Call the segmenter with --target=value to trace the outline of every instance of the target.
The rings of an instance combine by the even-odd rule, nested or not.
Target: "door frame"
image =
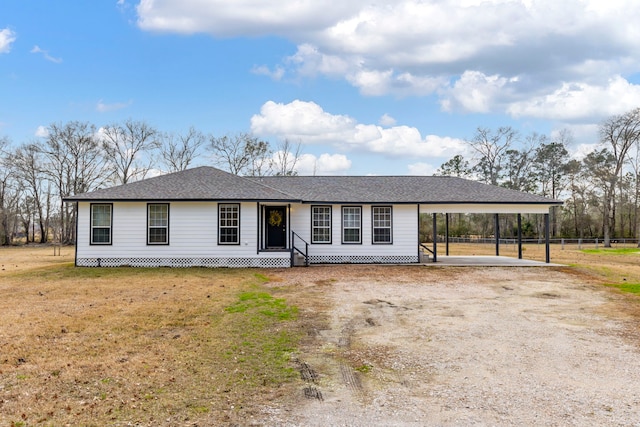
[[[289,251],[289,226],[290,222],[289,211],[289,206],[285,205],[262,205],[261,214],[260,226],[262,230],[261,235],[261,251]],[[269,223],[271,214],[270,213],[278,210],[282,212],[282,218],[279,220],[284,223],[284,227],[282,231],[283,245],[281,246],[269,246],[269,231],[270,225]]]

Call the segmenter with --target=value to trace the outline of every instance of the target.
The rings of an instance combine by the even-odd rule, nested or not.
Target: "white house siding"
[[[90,245],[90,202],[79,202],[77,249],[76,263],[80,266],[161,266],[184,267],[196,266],[219,267],[286,267],[290,265],[290,253],[275,252],[267,253],[257,251],[257,204],[252,202],[240,203],[240,245],[218,245],[218,202],[169,202],[169,245],[147,245],[147,202],[113,202],[112,219],[112,245]]]
[[[409,263],[418,262],[418,205],[392,205],[392,244],[372,244],[372,206],[384,206],[382,205],[360,205],[356,204],[340,205],[332,205],[332,244],[311,244],[311,212],[312,206],[327,206],[320,203],[314,204],[293,205],[291,209],[291,228],[303,239],[309,243],[309,263]],[[342,206],[362,206],[362,244],[342,244]]]

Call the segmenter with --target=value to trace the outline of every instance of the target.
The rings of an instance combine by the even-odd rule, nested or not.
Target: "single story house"
[[[441,213],[534,213],[548,215],[551,206],[560,205],[559,201],[454,177],[438,176],[334,176],[242,177],[211,167],[199,167],[122,185],[67,197],[64,201],[77,203],[76,266],[265,267],[290,267],[300,261],[306,264],[329,263],[418,263],[422,260],[419,236],[420,213],[433,213]]]

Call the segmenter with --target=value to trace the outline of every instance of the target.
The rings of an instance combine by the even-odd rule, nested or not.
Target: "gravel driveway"
[[[638,309],[626,299],[594,284],[568,269],[546,268],[442,268],[374,266],[325,266],[278,271],[280,280],[272,283],[296,302],[305,313],[318,320],[308,328],[310,337],[297,362],[302,378],[292,399],[266,405],[257,424],[292,426],[553,425],[640,426],[640,354],[637,335],[638,323],[629,311]]]

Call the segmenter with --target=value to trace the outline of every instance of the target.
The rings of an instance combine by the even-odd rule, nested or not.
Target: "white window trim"
[[[341,230],[342,244],[362,244],[362,206],[342,206]],[[345,209],[357,209],[359,214],[358,227],[345,227]],[[358,241],[345,241],[345,230],[355,230],[356,228],[359,232],[359,237]]]
[[[328,205],[315,205],[311,207],[311,243],[316,244],[332,244],[332,206]],[[315,210],[316,208],[328,210],[328,226],[318,226],[314,225],[315,215],[316,214]],[[315,240],[314,238],[316,229],[328,230],[328,240]]]
[[[90,245],[112,245],[113,220],[113,204],[109,203],[91,203],[90,206],[90,219],[89,217],[90,225]],[[93,221],[93,209],[97,206],[109,206],[109,226],[94,226]],[[109,242],[94,242],[94,229],[109,229]]]
[[[169,245],[169,227],[170,207],[168,203],[147,203],[147,245]],[[151,206],[166,206],[166,226],[151,225],[150,220]],[[151,229],[162,229],[166,229],[165,237],[166,236],[165,241],[159,242],[150,242],[150,233]]]
[[[393,244],[393,210],[392,206],[388,205],[382,206],[372,206],[371,225],[372,223],[372,244]],[[376,209],[388,209],[389,215],[389,226],[376,226]],[[389,241],[377,241],[375,231],[377,230],[381,230],[384,229],[389,229]]]
[[[240,217],[241,207],[239,203],[222,203],[218,205],[218,245],[240,245]],[[237,212],[237,225],[222,225],[222,210],[229,207],[233,207]],[[222,232],[221,234],[222,229],[236,229],[236,241],[230,242],[222,242],[221,240]]]

